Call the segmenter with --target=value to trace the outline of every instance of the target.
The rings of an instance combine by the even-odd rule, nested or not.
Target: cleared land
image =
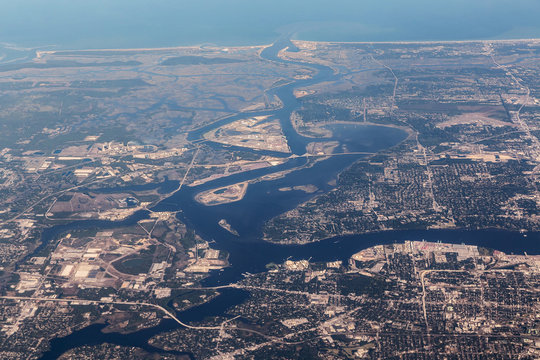
[[[266,150],[286,153],[290,153],[286,138],[283,134],[280,124],[278,120],[270,120],[268,116],[259,116],[251,118],[238,120],[205,134],[206,139],[223,144],[249,148],[257,150]]]
[[[248,187],[248,182],[243,182],[231,185],[210,190],[202,192],[196,195],[195,199],[199,202],[207,206],[211,206],[235,202],[240,200],[244,197]]]

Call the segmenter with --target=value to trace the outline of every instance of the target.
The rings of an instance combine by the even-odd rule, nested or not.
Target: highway
[[[157,304],[144,302],[126,301],[104,300],[69,299],[58,298],[36,297],[14,296],[0,296],[0,299],[19,301],[43,302],[67,303],[73,306],[84,305],[117,305],[138,306],[155,308],[176,322],[181,326],[188,329],[197,330],[217,330],[222,333],[226,330],[234,330],[256,334],[270,340],[271,343],[296,344],[284,341],[280,338],[273,337],[255,330],[233,326],[228,327],[224,325],[234,320],[235,318],[225,320],[221,325],[215,326],[194,326],[184,323],[164,307]]]

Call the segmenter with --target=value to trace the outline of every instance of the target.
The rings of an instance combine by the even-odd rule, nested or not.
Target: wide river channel
[[[406,132],[396,128],[368,125],[331,125],[332,137],[323,140],[340,142],[336,152],[356,153],[327,158],[316,162],[309,161],[304,155],[308,143],[319,140],[299,135],[290,123],[290,114],[301,105],[293,94],[294,88],[333,80],[337,77],[330,68],[320,65],[302,64],[313,69],[313,76],[309,79],[299,80],[270,90],[269,96],[277,95],[284,104],[280,109],[239,114],[219,121],[190,133],[188,139],[194,141],[202,139],[203,134],[215,128],[247,116],[269,115],[279,120],[292,152],[300,157],[291,158],[281,165],[242,173],[218,179],[193,187],[186,186],[154,207],[152,211],[178,211],[178,217],[207,241],[215,241],[212,247],[228,252],[231,266],[221,271],[214,272],[202,282],[204,286],[226,285],[240,280],[244,274],[265,271],[265,265],[272,262],[280,263],[288,258],[318,261],[346,260],[354,253],[370,246],[413,240],[439,241],[451,243],[464,243],[492,248],[510,253],[540,254],[540,233],[521,234],[516,232],[492,230],[422,230],[392,231],[360,235],[342,236],[310,244],[298,246],[278,245],[262,241],[261,227],[269,219],[295,207],[314,196],[331,190],[339,173],[365,155],[360,153],[375,153],[398,144],[409,136]],[[98,345],[104,343],[140,347],[152,353],[167,353],[148,344],[148,340],[157,334],[175,329],[181,325],[170,319],[164,319],[156,326],[126,335],[118,333],[104,333],[100,330],[107,325],[99,324],[91,325],[66,337],[52,340],[50,350],[40,359],[55,359],[68,350],[85,345]],[[226,316],[227,309],[242,302],[250,295],[246,292],[238,289],[222,289],[219,296],[207,303],[176,314],[178,318],[186,323],[200,321],[209,316]],[[195,195],[202,191],[253,179],[285,170],[284,176],[250,184],[245,196],[241,201],[215,206],[204,206],[194,200]],[[43,233],[41,247],[65,232],[78,228],[98,227],[103,228],[132,224],[148,216],[147,212],[141,211],[121,223],[105,221],[79,221],[50,228]],[[288,39],[281,39],[263,51],[260,55],[267,60],[285,64],[290,63],[277,57],[278,51],[288,46],[294,52],[294,46]],[[283,189],[308,184],[315,185],[319,190],[314,195],[298,190],[282,191]],[[235,236],[221,227],[218,222],[224,218],[240,235]],[[291,154],[269,153],[270,155],[287,157]],[[213,142],[210,146],[221,147]]]

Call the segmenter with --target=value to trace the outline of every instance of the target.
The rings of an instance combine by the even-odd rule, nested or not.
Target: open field
[[[209,206],[225,204],[242,200],[247,190],[248,186],[248,181],[239,183],[202,192],[196,195],[195,199],[199,202],[207,206]]]

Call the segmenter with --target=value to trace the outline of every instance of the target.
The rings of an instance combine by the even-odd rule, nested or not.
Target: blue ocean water
[[[282,0],[265,1],[253,0],[199,0],[195,1],[175,0],[150,1],[146,0],[48,0],[20,0],[14,1],[0,0],[0,42],[15,44],[19,46],[34,47],[51,45],[60,49],[154,47],[192,45],[206,43],[221,45],[249,45],[270,43],[281,34],[289,34],[298,39],[328,41],[395,41],[487,39],[540,37],[540,23],[536,15],[540,13],[540,0],[454,0],[450,1],[424,0],[333,0],[298,0],[294,1]]]

